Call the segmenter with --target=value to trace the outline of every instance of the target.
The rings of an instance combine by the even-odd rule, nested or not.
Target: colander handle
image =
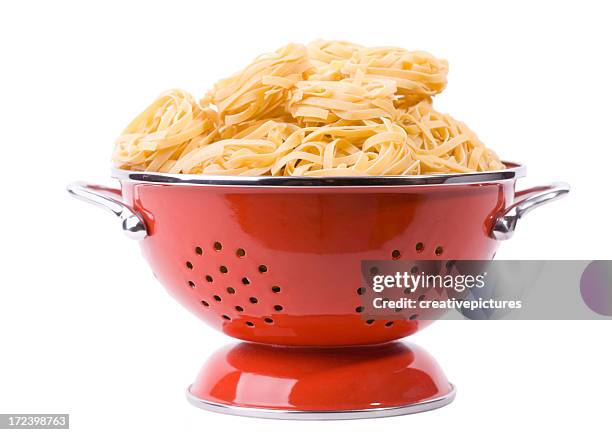
[[[124,234],[130,238],[136,240],[143,240],[147,235],[147,229],[143,218],[139,213],[121,201],[121,193],[119,189],[82,182],[74,182],[67,186],[68,192],[78,199],[93,204],[110,212],[121,220]]]
[[[516,192],[515,197],[515,202],[501,213],[496,219],[491,231],[491,237],[497,240],[506,240],[512,237],[516,227],[517,222],[525,215],[532,210],[547,203],[558,199],[566,194],[570,192],[570,187],[567,183],[561,182],[555,182],[545,186],[540,186]]]

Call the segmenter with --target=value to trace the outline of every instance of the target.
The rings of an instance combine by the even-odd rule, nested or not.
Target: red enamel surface
[[[329,411],[373,409],[406,405],[437,398],[448,394],[452,388],[435,361],[422,348],[395,342],[383,345],[340,348],[285,348],[243,343],[226,347],[216,352],[204,366],[190,390],[191,394],[206,401],[234,406],[291,410]]]
[[[428,323],[420,320],[396,320],[390,328],[378,320],[369,325],[355,309],[359,304],[360,260],[391,260],[393,250],[399,250],[403,259],[490,259],[494,254],[498,242],[488,237],[493,218],[512,201],[514,194],[514,179],[499,183],[447,186],[405,186],[330,188],[228,187],[123,183],[123,198],[144,216],[150,235],[140,244],[157,277],[174,298],[207,323],[229,335],[246,341],[285,345],[308,345],[329,346],[383,343],[410,335]],[[420,242],[425,246],[423,252],[417,252],[416,245]],[[435,248],[443,247],[442,256],[436,256]]]

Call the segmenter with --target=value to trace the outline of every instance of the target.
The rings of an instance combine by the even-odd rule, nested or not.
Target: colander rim
[[[257,187],[345,187],[368,186],[419,186],[469,184],[476,184],[506,181],[525,176],[526,172],[526,165],[509,161],[502,161],[508,167],[502,170],[465,173],[439,174],[434,174],[411,176],[366,176],[358,177],[346,176],[338,177],[290,176],[238,176],[191,174],[176,174],[140,171],[131,171],[112,167],[111,173],[112,177],[122,181],[157,184],[216,186]]]

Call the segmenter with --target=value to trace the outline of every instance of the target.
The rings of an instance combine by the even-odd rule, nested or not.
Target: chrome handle
[[[547,203],[558,199],[566,194],[570,191],[570,187],[567,183],[557,182],[546,186],[541,186],[532,188],[522,191],[516,192],[515,197],[517,201],[506,209],[501,215],[497,217],[491,231],[491,237],[497,240],[506,240],[512,237],[516,227],[517,222],[525,215],[532,210]]]
[[[130,207],[126,205],[120,200],[121,196],[120,190],[103,186],[95,185],[84,182],[76,182],[67,186],[68,192],[78,199],[93,204],[110,212],[121,220],[124,234],[130,238],[136,240],[143,240],[147,235],[146,225],[141,215]]]

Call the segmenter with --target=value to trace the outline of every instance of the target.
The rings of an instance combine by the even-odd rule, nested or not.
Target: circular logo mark
[[[612,261],[592,261],[586,268],[581,276],[580,285],[580,290],[582,298],[588,307],[593,311],[601,315],[608,316],[612,316]]]

